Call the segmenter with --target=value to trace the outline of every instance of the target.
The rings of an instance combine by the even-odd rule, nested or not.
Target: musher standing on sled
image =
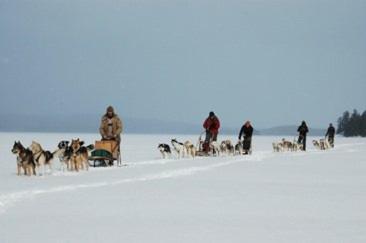
[[[209,152],[209,148],[210,142],[214,141],[218,141],[217,140],[218,131],[220,127],[220,122],[216,115],[211,111],[209,114],[209,116],[204,122],[203,126],[206,132],[206,136],[205,141],[203,145],[203,150],[206,154]]]
[[[335,133],[335,129],[332,124],[333,123],[330,123],[326,133],[325,136],[326,138],[327,136],[328,141],[332,148],[334,147],[334,141]]]
[[[112,106],[108,106],[105,113],[102,118],[101,121],[99,130],[103,140],[105,141],[112,140],[117,142],[118,150],[120,153],[121,134],[123,129],[123,125],[121,120],[115,112]],[[110,165],[113,165],[113,161],[109,161]]]
[[[240,141],[243,134],[244,139],[243,144],[243,148],[244,154],[248,154],[251,148],[251,143],[253,131],[253,127],[251,125],[250,121],[246,121],[244,125],[241,128],[239,135],[239,141]]]
[[[306,136],[309,131],[307,126],[305,122],[306,121],[302,121],[301,125],[299,126],[297,130],[299,133],[298,142],[299,144],[303,144],[303,151],[306,151]]]

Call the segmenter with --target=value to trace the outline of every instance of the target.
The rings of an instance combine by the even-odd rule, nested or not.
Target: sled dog
[[[237,155],[242,155],[244,151],[243,150],[243,142],[240,140],[239,139],[234,148],[235,152],[233,152]]]
[[[282,140],[282,146],[283,150],[289,151],[293,151],[293,143],[289,141],[287,141],[284,137]]]
[[[17,175],[21,175],[21,169],[23,169],[25,175],[31,176],[31,174],[36,175],[35,167],[35,163],[34,163],[32,151],[26,148],[18,141],[19,142],[14,142],[13,148],[12,148],[11,152],[17,156]]]
[[[158,147],[158,149],[162,155],[163,159],[166,159],[167,157],[171,157],[171,150],[169,145],[167,144],[159,144]]]
[[[179,142],[175,139],[172,139],[171,141],[172,147],[173,145],[174,150],[177,154],[178,158],[184,157],[185,153],[185,148],[183,143]]]
[[[319,140],[320,148],[321,150],[325,150],[330,148],[331,147],[328,140],[326,139],[321,139]]]
[[[196,148],[190,141],[186,141],[184,144],[184,148],[187,154],[187,156],[190,156],[194,158],[196,154]]]
[[[226,154],[230,155],[230,154],[234,155],[235,150],[233,144],[232,146],[232,142],[229,140],[226,140],[222,141],[220,145],[220,149],[222,154]]]
[[[45,167],[47,164],[52,174],[52,161],[56,152],[51,153],[50,151],[45,151],[38,142],[32,141],[32,143],[30,146],[30,150],[31,150],[33,154],[33,158],[36,165],[37,169],[40,169],[42,166],[42,175],[46,174],[45,173]],[[39,174],[41,174],[40,171]]]
[[[320,143],[316,140],[312,140],[313,146],[318,149],[320,149]]]
[[[70,158],[71,170],[79,171],[79,169],[84,169],[88,170],[89,168],[88,156],[88,152],[93,149],[94,149],[94,145],[82,146],[84,145],[84,141],[80,141],[78,137],[76,140],[72,139],[70,147],[71,147],[71,156]]]
[[[71,155],[72,153],[71,148],[69,145],[69,141],[68,141],[62,140],[64,141],[60,141],[58,145],[58,150],[57,150],[55,155],[58,157],[61,164],[61,171],[70,170],[71,168],[70,161]]]
[[[220,154],[220,147],[217,141],[211,141],[209,145],[210,151],[212,151],[213,155],[219,156]]]
[[[273,151],[276,152],[281,152],[283,149],[282,143],[280,142],[274,142],[272,143]]]

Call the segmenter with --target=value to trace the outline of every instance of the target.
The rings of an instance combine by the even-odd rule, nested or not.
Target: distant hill
[[[78,115],[54,115],[50,116],[42,115],[12,115],[2,116],[0,120],[0,131],[11,132],[9,131],[20,132],[71,132],[92,133],[99,132],[99,127],[101,115]],[[155,134],[199,134],[203,131],[202,124],[193,124],[181,122],[170,122],[147,119],[140,119],[124,117],[121,117],[123,122],[124,129],[124,133]],[[237,134],[238,130],[236,129],[223,127],[219,130],[223,134]]]
[[[67,132],[90,133],[95,133],[99,131],[99,126],[101,115],[84,115],[79,114],[75,115],[54,115],[50,116],[46,115],[12,115],[2,116],[0,120],[0,131],[11,132],[9,131],[20,132]],[[124,133],[155,134],[199,134],[203,131],[202,124],[193,124],[181,122],[171,122],[147,119],[141,119],[122,117],[124,128]],[[293,125],[281,126],[265,129],[254,130],[254,135],[284,135],[293,136],[297,135],[297,126]],[[220,134],[231,134],[238,135],[240,126],[236,128],[224,127],[220,129]],[[326,129],[316,129],[310,128],[310,132],[309,135],[322,136],[325,134]]]
[[[283,135],[290,136],[297,136],[298,134],[297,130],[298,126],[294,125],[289,125],[285,126],[278,126],[270,128],[265,129],[261,129],[260,132],[261,135],[268,135],[279,136]],[[313,128],[309,128],[309,134],[307,135],[314,136],[324,136],[326,132],[326,129]]]

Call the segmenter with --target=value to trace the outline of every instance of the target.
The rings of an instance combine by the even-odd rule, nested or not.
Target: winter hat
[[[215,115],[213,111],[212,110],[209,114],[209,117],[213,117]]]
[[[107,114],[109,112],[113,112],[114,114],[114,110],[112,106],[108,106],[106,112],[107,110]]]

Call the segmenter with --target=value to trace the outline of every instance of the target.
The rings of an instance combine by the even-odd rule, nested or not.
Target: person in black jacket
[[[250,121],[246,121],[244,125],[241,128],[239,135],[239,142],[241,139],[242,135],[244,136],[243,147],[244,154],[248,154],[250,152],[251,148],[251,144],[253,131],[253,127],[251,125]]]
[[[305,122],[306,121],[302,121],[301,125],[298,127],[297,131],[299,132],[298,143],[303,144],[303,150],[306,151],[306,136],[309,131],[307,126]]]
[[[326,137],[328,137],[328,141],[332,148],[333,146],[334,148],[334,143],[335,129],[332,124],[333,123],[330,123],[326,133],[325,136]]]

